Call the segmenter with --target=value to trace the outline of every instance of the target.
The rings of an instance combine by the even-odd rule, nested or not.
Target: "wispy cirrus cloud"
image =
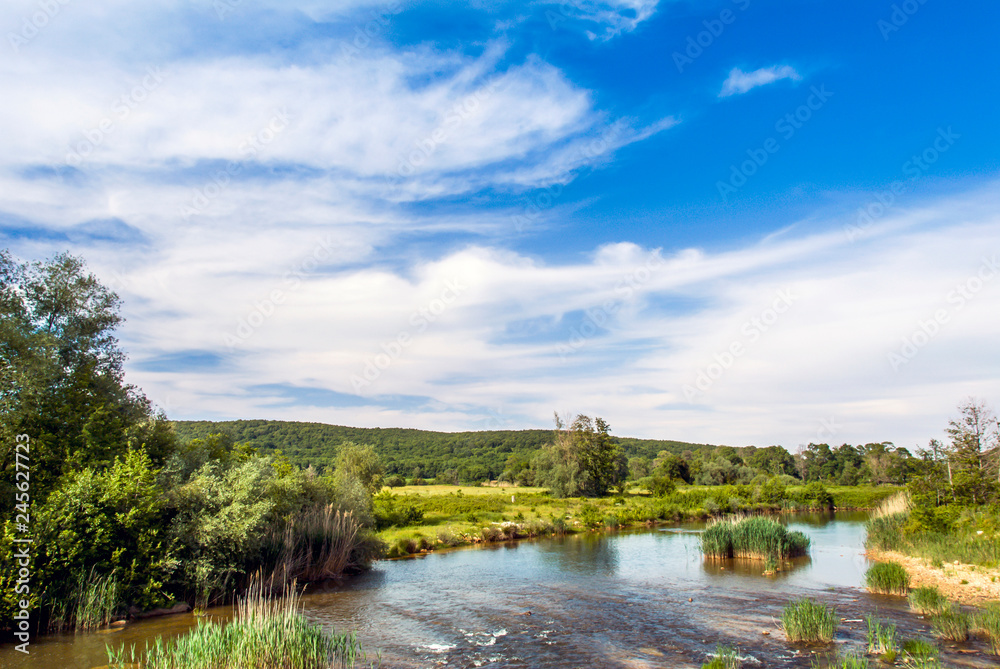
[[[746,73],[738,67],[733,68],[726,79],[718,96],[725,97],[746,93],[752,89],[786,79],[799,82],[803,77],[791,66],[787,65],[773,66],[761,68]]]

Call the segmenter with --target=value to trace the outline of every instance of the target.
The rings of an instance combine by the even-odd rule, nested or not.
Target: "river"
[[[927,622],[909,613],[903,598],[868,595],[860,588],[867,562],[863,555],[864,513],[799,514],[786,519],[790,528],[803,531],[813,540],[809,557],[796,559],[789,569],[772,576],[762,576],[760,563],[705,563],[698,549],[698,524],[614,534],[593,533],[431,553],[416,559],[380,561],[372,570],[342,584],[312,589],[303,597],[307,617],[339,630],[356,630],[367,651],[380,651],[384,667],[511,667],[567,669],[578,667],[698,668],[719,643],[740,647],[747,667],[810,667],[811,648],[789,646],[775,621],[789,599],[807,596],[835,606],[843,620],[836,635],[839,648],[860,648],[865,640],[865,622],[853,622],[877,610],[879,617],[898,624],[902,638],[931,637]],[[89,669],[106,664],[105,642],[143,645],[155,636],[180,634],[195,622],[190,614],[139,622],[112,633],[56,635],[33,640],[29,658],[6,646],[0,649],[0,666],[15,668]],[[987,667],[997,665],[981,653],[963,654],[963,648],[946,648],[946,660],[950,666]],[[225,618],[226,609],[211,612]]]

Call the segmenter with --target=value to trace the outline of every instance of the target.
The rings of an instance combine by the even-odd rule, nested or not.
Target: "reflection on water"
[[[788,518],[789,528],[804,531],[812,540],[811,556],[796,560],[776,576],[763,576],[760,564],[733,561],[705,564],[698,549],[698,525],[611,535],[589,534],[429,554],[419,559],[382,561],[370,572],[341,584],[314,589],[304,597],[307,616],[339,630],[356,630],[368,650],[380,649],[386,667],[699,667],[718,642],[741,646],[764,666],[809,667],[809,656],[786,645],[774,622],[790,597],[808,596],[828,601],[855,620],[878,606],[880,616],[899,622],[901,629],[927,628],[906,611],[901,599],[872,598],[858,590],[867,563],[862,555],[864,513],[805,514]],[[0,664],[5,667],[92,667],[104,664],[103,637],[90,634],[49,639],[33,644],[30,664],[6,648],[0,650]],[[142,645],[147,638],[180,632],[192,622],[189,615],[140,623],[114,635],[115,640]],[[863,625],[844,623],[839,636],[852,644],[864,641]]]

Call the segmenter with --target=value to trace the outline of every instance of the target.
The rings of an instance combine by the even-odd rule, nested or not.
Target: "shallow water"
[[[804,531],[812,540],[811,556],[794,561],[791,568],[774,576],[762,576],[760,562],[705,563],[697,549],[699,525],[614,534],[589,534],[435,553],[416,559],[381,561],[371,571],[343,584],[314,590],[304,597],[306,616],[339,630],[356,630],[367,651],[380,651],[384,667],[636,667],[699,667],[719,642],[741,647],[748,667],[809,667],[810,649],[789,647],[774,621],[790,598],[808,596],[836,606],[842,618],[837,641],[840,646],[860,646],[866,636],[864,622],[850,622],[878,609],[879,616],[898,624],[903,638],[929,635],[927,624],[907,611],[903,598],[870,596],[859,589],[867,563],[862,554],[864,513],[802,514],[787,519],[790,528]],[[89,668],[105,664],[104,642],[144,645],[147,639],[183,632],[194,621],[190,614],[137,623],[112,634],[66,635],[35,640],[29,660],[9,647],[0,648],[2,667]],[[947,653],[953,666],[997,666],[984,656]]]

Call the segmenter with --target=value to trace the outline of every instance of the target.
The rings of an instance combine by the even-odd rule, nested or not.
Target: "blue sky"
[[[997,341],[1000,139],[997,125],[1000,9],[995,3],[768,1],[673,2],[638,0],[550,3],[340,2],[97,2],[85,4],[14,0],[0,9],[3,152],[0,156],[0,243],[26,259],[72,250],[124,298],[128,377],[175,419],[275,418],[450,430],[549,426],[552,411],[602,415],[618,434],[744,445],[893,441],[908,448],[939,436],[957,404],[969,395],[1000,403]]]

